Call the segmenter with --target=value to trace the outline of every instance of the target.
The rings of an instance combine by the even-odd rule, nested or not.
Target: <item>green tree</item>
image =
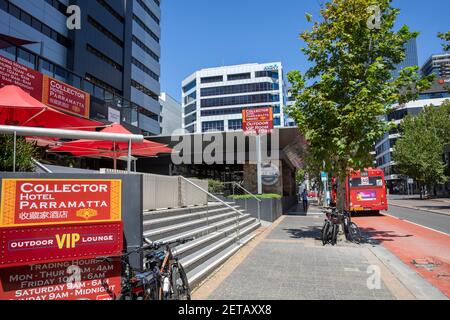
[[[445,172],[446,166],[443,160],[444,146],[450,143],[450,100],[446,100],[440,107],[430,106],[426,106],[415,118],[409,115],[402,121],[401,126],[402,136],[398,139],[394,148],[393,158],[400,173],[409,177],[413,178],[419,183],[422,197],[422,186],[426,186],[431,191],[435,185],[444,183],[447,179]]]
[[[442,44],[444,51],[450,51],[450,31],[448,31],[444,33],[439,32],[437,36],[445,42]]]
[[[397,102],[404,103],[414,98],[417,91],[428,87],[430,78],[423,79],[417,74],[418,66],[402,69],[398,78],[392,79],[391,73],[405,57],[404,45],[408,40],[417,36],[418,32],[410,32],[407,26],[403,26],[397,31],[392,31],[399,10],[392,7],[390,0],[335,0],[322,6],[320,21],[315,21],[312,30],[304,31],[299,37],[307,44],[302,50],[313,64],[304,74],[294,70],[287,75],[292,85],[291,91],[296,100],[289,113],[297,122],[300,130],[308,141],[310,155],[316,162],[325,160],[325,169],[335,175],[339,182],[337,207],[343,209],[345,198],[345,178],[351,169],[361,169],[372,164],[372,159],[370,153],[375,143],[389,127],[388,123],[380,120],[388,112],[391,105]]]
[[[34,169],[32,158],[37,156],[37,149],[35,144],[30,143],[26,142],[25,138],[21,137],[17,137],[16,150],[16,171],[30,171]],[[13,153],[14,149],[13,144],[13,135],[0,135],[0,171],[13,171]]]

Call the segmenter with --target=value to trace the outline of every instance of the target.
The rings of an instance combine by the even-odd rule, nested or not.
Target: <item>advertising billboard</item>
[[[87,223],[107,221],[121,221],[121,180],[117,179],[102,180],[80,179],[3,179],[0,212],[0,227],[25,226],[39,226],[53,224],[78,223]]]
[[[266,134],[271,132],[273,128],[273,111],[271,107],[266,108],[243,109],[242,113],[242,125],[244,134],[251,135]]]

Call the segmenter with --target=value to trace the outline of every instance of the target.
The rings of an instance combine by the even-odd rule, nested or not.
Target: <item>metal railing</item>
[[[179,178],[188,183],[204,193],[209,197],[211,198],[232,210],[236,213],[236,229],[237,243],[240,243],[240,236],[239,225],[240,217],[245,216],[242,212],[221,199],[203,188],[199,186],[190,180],[182,176]],[[207,209],[207,225],[209,226],[209,219],[208,221],[209,210]],[[209,227],[208,229],[207,233],[209,233]]]
[[[249,191],[241,185],[235,182],[224,182],[223,185],[231,184],[232,188],[232,195],[235,196],[236,194],[236,189],[241,190],[243,193],[248,195],[257,201],[257,212],[258,222],[262,221],[261,220],[261,202],[263,201],[254,194]],[[245,211],[248,211],[248,205],[246,199],[245,200]]]

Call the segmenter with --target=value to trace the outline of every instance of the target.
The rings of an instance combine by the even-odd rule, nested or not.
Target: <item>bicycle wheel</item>
[[[329,242],[330,238],[330,221],[326,220],[322,229],[322,241],[323,245],[325,245]]]
[[[349,227],[349,234],[352,242],[359,243],[362,241],[362,236],[359,227],[353,222],[352,221]]]
[[[189,283],[188,282],[186,274],[181,264],[177,263],[172,265],[171,275],[172,295],[172,300],[191,300]]]
[[[331,239],[331,243],[333,246],[336,245],[337,241],[337,238],[339,230],[339,225],[337,224],[333,224],[332,226]]]

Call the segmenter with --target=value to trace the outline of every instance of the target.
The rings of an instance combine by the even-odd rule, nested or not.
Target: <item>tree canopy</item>
[[[414,179],[422,185],[430,187],[436,184],[444,183],[447,179],[445,172],[446,166],[443,160],[444,147],[450,143],[450,100],[446,100],[441,106],[426,106],[415,118],[409,115],[403,119],[401,126],[402,135],[397,141],[394,148],[393,156],[398,172],[404,175]]]
[[[321,10],[321,18],[313,22],[312,28],[301,33],[300,37],[306,45],[301,49],[312,65],[306,72],[292,71],[287,76],[292,85],[291,92],[295,99],[295,104],[288,112],[297,122],[300,130],[308,140],[310,157],[319,163],[325,162],[325,169],[343,181],[351,168],[360,169],[370,165],[373,160],[370,153],[376,142],[390,126],[383,119],[393,103],[404,103],[416,97],[418,91],[427,88],[431,78],[422,79],[417,72],[418,66],[408,67],[400,71],[398,78],[392,79],[392,72],[405,57],[404,46],[408,40],[417,37],[418,32],[411,32],[407,26],[403,26],[397,31],[392,30],[399,10],[392,7],[390,0],[335,0],[325,4]],[[313,17],[309,16],[309,20],[313,21]]]

